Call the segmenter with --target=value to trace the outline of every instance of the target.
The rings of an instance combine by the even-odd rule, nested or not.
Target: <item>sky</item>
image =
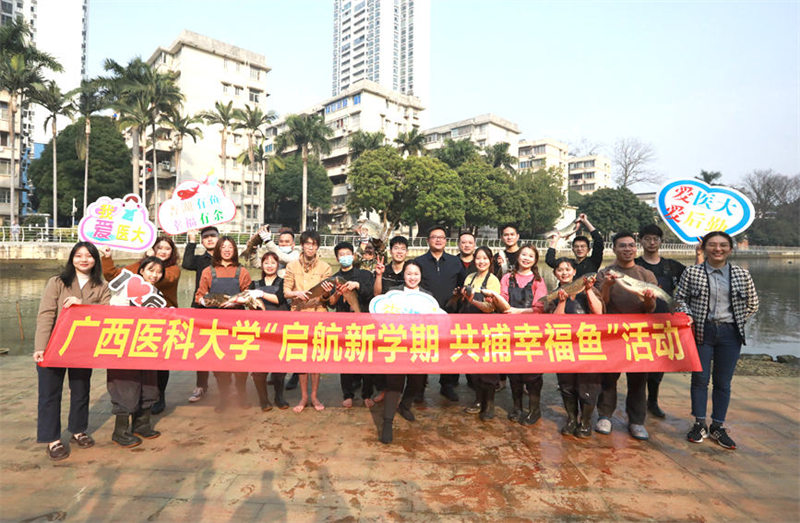
[[[800,1],[660,1],[633,1],[433,0],[431,7],[431,94],[426,111],[431,128],[489,112],[518,124],[524,139],[552,138],[570,144],[589,143],[611,157],[615,140],[632,137],[652,145],[656,156],[652,166],[664,181],[697,176],[701,169],[723,172],[722,183],[735,184],[754,169],[771,169],[789,176],[800,173]],[[101,74],[105,57],[125,62],[137,55],[148,58],[158,46],[168,46],[184,28],[264,55],[271,69],[268,78],[270,108],[282,115],[302,110],[331,96],[333,0],[89,0],[88,71],[91,76]],[[637,190],[654,190],[657,186],[638,185]]]

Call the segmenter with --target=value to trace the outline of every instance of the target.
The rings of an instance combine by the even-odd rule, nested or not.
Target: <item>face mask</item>
[[[351,255],[344,255],[339,258],[339,262],[340,266],[345,268],[349,267],[353,265],[354,257]]]
[[[290,254],[293,250],[294,249],[290,246],[279,246],[279,250],[283,253],[286,254]]]

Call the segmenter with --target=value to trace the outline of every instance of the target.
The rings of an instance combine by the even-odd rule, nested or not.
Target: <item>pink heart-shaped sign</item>
[[[134,275],[129,281],[126,288],[126,292],[129,300],[132,300],[136,303],[141,304],[143,297],[151,293],[152,291],[152,286],[144,281],[139,275]]]
[[[754,219],[753,205],[745,195],[734,189],[722,186],[710,186],[700,180],[686,179],[667,183],[657,192],[656,206],[664,221],[670,228],[685,244],[698,244],[698,238],[712,231],[723,231],[733,236],[742,232],[748,228]]]

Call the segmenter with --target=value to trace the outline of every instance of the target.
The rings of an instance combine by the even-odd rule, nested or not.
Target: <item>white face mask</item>
[[[291,253],[293,251],[293,247],[289,246],[279,246],[279,250],[284,253],[287,254]]]
[[[351,255],[344,255],[339,258],[339,262],[341,267],[346,268],[352,266],[354,261],[354,257]]]

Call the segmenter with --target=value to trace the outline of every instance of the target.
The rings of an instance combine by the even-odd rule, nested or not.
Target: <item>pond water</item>
[[[732,262],[751,271],[760,299],[760,309],[755,318],[750,320],[747,331],[748,341],[742,352],[765,353],[775,356],[785,354],[800,356],[800,259],[741,258]],[[36,316],[41,295],[48,278],[59,272],[59,264],[51,260],[28,260],[20,262],[0,261],[0,348],[8,348],[11,355],[32,352]],[[194,285],[194,272],[184,270],[179,285],[179,304],[188,306],[191,302]],[[542,265],[539,270],[545,277],[549,287],[553,287],[552,271]],[[256,270],[250,270],[253,277],[258,275]]]

